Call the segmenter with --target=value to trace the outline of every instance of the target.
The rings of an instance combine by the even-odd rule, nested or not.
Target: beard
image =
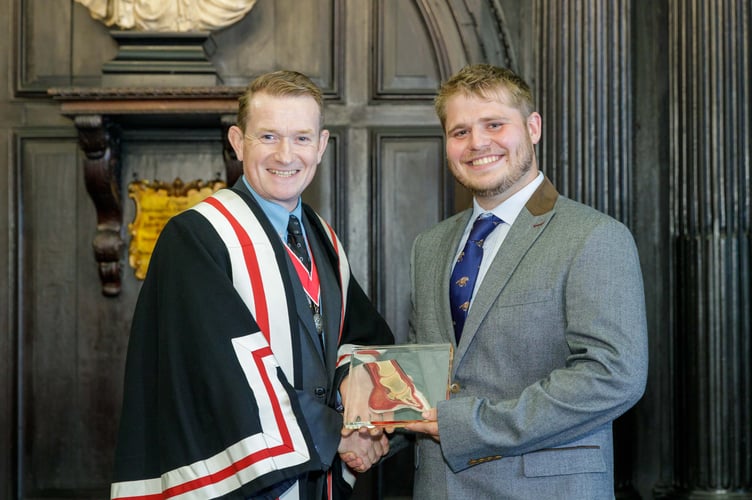
[[[509,159],[509,163],[507,172],[502,174],[500,178],[494,179],[494,183],[490,185],[481,185],[469,179],[464,179],[457,175],[457,169],[452,166],[454,176],[459,183],[473,194],[477,198],[492,198],[500,195],[506,192],[516,185],[520,180],[528,174],[533,166],[534,152],[532,143],[529,140],[525,147],[521,148],[518,156]]]

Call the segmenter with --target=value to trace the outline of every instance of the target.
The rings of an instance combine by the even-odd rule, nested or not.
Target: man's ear
[[[228,139],[235,152],[236,156],[239,161],[243,161],[243,154],[244,132],[236,125],[234,125],[229,128],[228,133]]]
[[[536,112],[532,112],[527,119],[527,127],[528,131],[532,144],[537,144],[541,138],[542,130],[542,119],[540,114]]]
[[[330,134],[328,130],[324,129],[320,133],[319,142],[318,159],[318,163],[320,163],[326,150],[328,143]]]

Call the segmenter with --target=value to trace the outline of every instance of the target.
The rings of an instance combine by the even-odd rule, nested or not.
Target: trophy
[[[423,421],[422,413],[436,406],[437,402],[448,398],[453,349],[451,344],[416,344],[357,347],[353,348],[345,403],[344,426],[351,429],[380,426],[401,427],[408,423]]]

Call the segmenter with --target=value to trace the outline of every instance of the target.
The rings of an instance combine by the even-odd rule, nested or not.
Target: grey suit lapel
[[[441,272],[435,272],[435,289],[445,291],[436,295],[436,309],[442,316],[440,323],[443,329],[442,334],[447,340],[456,346],[449,296],[449,285],[453,268],[455,264],[455,256],[462,236],[472,214],[472,208],[461,213],[455,218],[454,223],[445,234],[438,235],[438,240],[433,243],[438,249],[437,255],[443,256],[440,265]]]
[[[487,272],[476,293],[464,327],[461,341],[456,354],[457,362],[463,356],[468,346],[477,332],[481,323],[504,289],[515,270],[530,248],[541,235],[555,214],[554,206],[559,194],[547,178],[530,199],[513,224]]]
[[[554,213],[553,211],[543,216],[535,217],[524,209],[511,228],[504,242],[495,257],[476,293],[464,327],[460,351],[463,352],[462,345],[470,342],[475,334],[482,320],[503,290],[516,268],[527,252],[543,231]]]

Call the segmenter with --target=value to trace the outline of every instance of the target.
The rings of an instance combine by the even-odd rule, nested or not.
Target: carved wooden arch
[[[402,15],[414,10],[415,19],[412,29],[422,33],[414,33],[414,39],[426,44],[426,55],[434,65],[433,71],[425,75],[434,82],[423,81],[412,88],[390,85],[389,78],[400,79],[394,75],[386,75],[382,73],[384,61],[377,56],[373,61],[373,100],[411,101],[418,100],[432,100],[438,84],[469,63],[487,62],[516,69],[516,62],[502,7],[498,1],[479,2],[471,7],[465,2],[454,1],[416,0],[410,3],[412,8],[404,8]],[[377,34],[375,51],[383,56],[393,56],[392,51],[399,51],[400,47],[388,46],[397,32],[390,15],[394,15],[394,2],[377,2],[374,30]],[[404,25],[402,29],[411,29]]]
[[[482,3],[473,10],[468,7],[467,2],[433,2],[429,0],[418,0],[417,5],[425,21],[437,59],[442,80],[447,78],[466,64],[485,62],[517,69],[517,63],[505,17],[503,8],[498,0]],[[488,29],[489,25],[494,29]]]

